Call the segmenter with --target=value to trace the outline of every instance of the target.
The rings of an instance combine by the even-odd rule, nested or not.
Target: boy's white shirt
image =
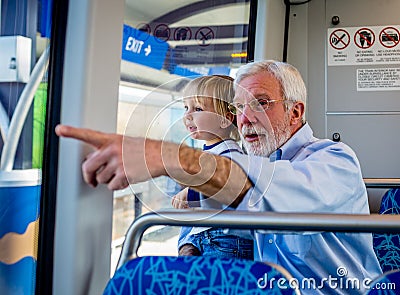
[[[231,139],[223,140],[211,148],[204,151],[214,154],[218,155],[227,156],[231,153],[239,152],[240,153],[244,153],[238,143]],[[201,198],[201,209],[210,209],[231,210],[235,209],[231,209],[227,206],[210,199]],[[193,227],[191,231],[189,232],[188,236],[191,235],[197,234],[206,230],[210,229],[212,227]],[[234,234],[237,235],[236,230],[225,229],[226,233],[234,231]],[[243,230],[240,230],[240,233],[243,233]],[[250,233],[248,237],[251,237]]]

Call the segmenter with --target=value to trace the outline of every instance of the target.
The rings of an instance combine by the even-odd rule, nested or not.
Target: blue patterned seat
[[[126,294],[165,295],[201,294],[226,295],[247,294],[251,295],[264,294],[300,294],[291,287],[291,276],[281,267],[264,263],[238,259],[222,259],[213,257],[193,256],[170,257],[164,256],[146,256],[133,259],[122,265],[116,272],[105,288],[104,295]]]
[[[389,271],[391,270],[400,269],[400,234],[373,234],[374,249],[380,263],[383,272]],[[384,195],[382,199],[379,214],[400,214],[400,189],[389,189]]]
[[[373,281],[371,283],[369,286],[369,289],[366,295],[397,295],[399,294],[400,284],[400,270],[396,270],[392,271],[386,272],[384,274]]]

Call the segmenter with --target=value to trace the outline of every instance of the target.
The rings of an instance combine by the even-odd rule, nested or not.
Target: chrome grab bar
[[[290,213],[262,212],[236,211],[223,211],[201,210],[197,211],[189,210],[167,210],[163,211],[151,212],[139,217],[133,222],[127,232],[119,260],[117,265],[117,269],[129,260],[138,256],[137,253],[143,234],[149,227],[156,225],[185,226],[198,226],[246,229],[271,230],[282,231],[314,231],[388,233],[400,233],[400,215],[382,215],[376,214],[366,215],[344,214]]]
[[[4,107],[0,101],[0,132],[3,142],[5,142],[8,136],[9,124],[9,120],[8,115]]]
[[[0,170],[6,171],[10,171],[13,169],[16,151],[22,130],[29,111],[34,98],[35,93],[43,77],[49,62],[50,50],[48,46],[43,52],[32,71],[30,79],[24,88],[21,94],[8,127],[7,136],[6,140],[4,142],[3,150],[0,159]]]
[[[364,182],[367,188],[384,188],[388,189],[393,188],[400,188],[400,178],[364,178]]]

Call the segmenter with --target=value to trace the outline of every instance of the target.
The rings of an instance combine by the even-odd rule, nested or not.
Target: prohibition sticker
[[[387,27],[383,29],[382,29],[379,35],[379,40],[382,45],[387,48],[392,48],[399,44],[399,34],[400,36],[399,30],[398,30],[394,27]]]
[[[382,26],[364,26],[354,27],[328,28],[326,36],[327,60],[329,66],[367,65],[379,65],[400,64],[400,25],[396,24],[390,24]]]
[[[198,42],[200,46],[209,46],[214,38],[214,34],[213,30],[209,27],[202,27],[200,28],[199,28],[195,35],[195,38]]]
[[[190,40],[192,36],[192,32],[190,28],[188,27],[179,27],[175,29],[174,35],[174,39],[178,41],[183,40]]]
[[[362,49],[367,49],[371,47],[374,44],[375,40],[375,35],[373,31],[371,29],[367,28],[362,28],[358,30],[357,31],[354,35],[354,41],[357,46],[358,47]]]
[[[160,24],[159,25],[155,27],[154,32],[154,36],[158,38],[161,41],[167,41],[169,40],[171,31],[167,24]]]
[[[346,48],[349,45],[350,41],[350,36],[348,32],[346,30],[342,29],[338,29],[334,31],[333,31],[330,36],[329,39],[330,44],[334,49],[338,50],[342,50]]]

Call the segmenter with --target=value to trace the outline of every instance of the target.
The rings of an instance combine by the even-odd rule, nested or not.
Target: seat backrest
[[[240,259],[225,259],[203,256],[182,256],[178,257],[160,256],[146,256],[133,259],[122,265],[116,272],[105,288],[104,295],[121,294],[212,294],[230,295],[243,294],[300,294],[297,289],[293,289],[293,282],[287,271],[276,265]]]
[[[397,295],[399,294],[400,286],[400,270],[391,270],[393,271],[386,272],[382,275],[380,276],[369,284],[369,288],[366,294],[367,295]]]
[[[400,234],[374,234],[373,239],[374,249],[380,264],[383,272],[393,270],[400,269]],[[379,214],[400,214],[400,189],[389,189],[384,195],[382,199]]]

